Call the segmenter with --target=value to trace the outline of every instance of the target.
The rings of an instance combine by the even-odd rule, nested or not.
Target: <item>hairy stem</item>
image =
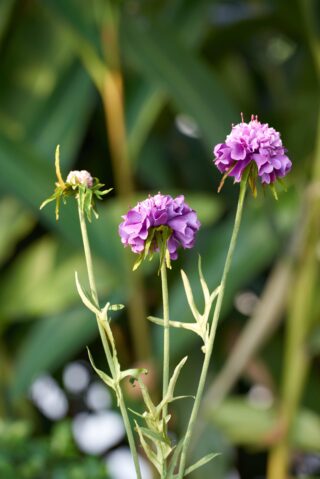
[[[185,471],[188,448],[190,443],[195,425],[201,402],[212,353],[216,330],[221,310],[227,278],[236,244],[237,239],[240,226],[246,189],[247,177],[245,177],[240,184],[240,190],[238,203],[234,226],[222,276],[219,292],[211,326],[209,339],[205,354],[205,356],[197,391],[193,407],[189,421],[181,454],[178,477],[178,479],[182,479]]]
[[[91,251],[88,236],[85,217],[78,200],[78,211],[85,257],[88,277],[92,298],[98,307],[99,304],[96,285],[93,271],[93,267]],[[137,479],[141,479],[141,474],[137,451],[132,430],[120,384],[118,384],[117,391],[117,396],[120,410],[122,415],[127,436],[137,475]],[[113,380],[116,379],[114,360],[103,328],[97,316],[97,323],[101,340]]]

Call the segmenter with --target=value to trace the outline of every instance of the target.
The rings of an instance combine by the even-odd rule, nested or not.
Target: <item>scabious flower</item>
[[[78,171],[80,170],[72,170],[74,171],[70,171],[65,182],[74,187],[75,187],[79,185],[83,185],[87,188],[91,188],[93,185],[94,180],[90,173],[88,171],[84,170]]]
[[[231,132],[226,138],[225,142],[217,145],[214,147],[215,164],[220,171],[225,174],[221,186],[226,176],[233,176],[235,182],[240,182],[245,169],[250,165],[249,180],[250,186],[255,189],[255,184],[257,177],[260,177],[261,183],[272,186],[276,180],[284,177],[291,169],[292,163],[286,154],[286,150],[282,143],[280,133],[266,123],[260,123],[257,116],[252,115],[250,123],[244,122],[242,116],[242,122],[233,126]]]
[[[63,180],[60,169],[60,148],[58,144],[56,149],[55,160],[55,164],[57,180],[55,187],[54,193],[41,204],[40,209],[41,209],[49,203],[54,201],[56,204],[56,219],[59,220],[59,211],[61,200],[65,203],[68,197],[73,196],[78,200],[79,206],[82,212],[86,214],[88,221],[91,221],[92,211],[97,218],[98,214],[95,208],[95,199],[101,200],[103,196],[109,193],[113,189],[104,190],[102,189],[105,185],[99,182],[98,178],[93,178],[89,172],[85,170],[76,170],[70,171],[65,181]]]
[[[165,244],[165,248],[169,255],[170,259],[174,260],[178,258],[177,249],[181,246],[184,248],[193,248],[196,234],[200,227],[196,212],[185,203],[183,194],[173,199],[172,196],[159,194],[148,198],[138,204],[122,217],[124,221],[119,226],[119,233],[122,242],[125,246],[129,246],[133,252],[140,255],[136,268],[141,262],[143,258],[155,251],[161,250],[161,239]]]

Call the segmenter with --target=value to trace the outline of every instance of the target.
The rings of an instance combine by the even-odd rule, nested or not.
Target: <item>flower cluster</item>
[[[148,198],[138,204],[122,217],[124,221],[119,226],[119,233],[123,244],[130,247],[133,252],[145,256],[150,251],[151,253],[160,249],[158,242],[157,233],[161,233],[164,238],[166,244],[165,246],[170,255],[170,259],[177,259],[177,250],[179,246],[186,248],[193,248],[195,241],[195,236],[200,227],[196,212],[185,203],[183,194],[173,199],[172,196],[159,194]]]
[[[224,143],[220,143],[214,148],[215,162],[218,169],[227,176],[233,176],[235,182],[240,182],[245,169],[249,165],[251,165],[250,171],[251,183],[255,184],[255,179],[259,176],[262,184],[272,185],[277,179],[282,178],[290,171],[292,164],[286,153],[279,133],[267,124],[260,123],[257,116],[252,115],[250,123],[243,122],[232,127],[232,131],[227,137]]]

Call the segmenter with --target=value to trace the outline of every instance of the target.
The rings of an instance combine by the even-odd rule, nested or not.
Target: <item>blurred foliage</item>
[[[107,477],[106,472],[106,467],[97,458],[91,457],[84,457],[80,455],[72,439],[70,423],[66,421],[62,422],[54,427],[50,438],[46,437],[36,438],[31,438],[31,429],[27,423],[21,421],[9,423],[0,422],[0,471],[1,477],[8,479],[85,479],[89,477],[93,479],[104,479]]]
[[[62,366],[84,351],[84,346],[96,338],[96,325],[80,305],[74,284],[74,270],[86,281],[76,209],[72,202],[62,209],[59,222],[55,222],[53,206],[39,212],[40,203],[51,193],[54,181],[54,151],[57,144],[61,144],[61,164],[64,175],[72,168],[86,168],[110,187],[115,185],[115,164],[112,160],[112,140],[106,128],[103,87],[106,73],[115,64],[114,39],[108,35],[113,12],[119,8],[115,23],[119,28],[120,73],[123,77],[125,116],[129,170],[136,186],[134,197],[123,201],[116,188],[112,197],[99,205],[100,219],[90,225],[89,233],[93,247],[100,297],[125,304],[130,300],[130,285],[136,278],[126,272],[135,260],[123,250],[117,235],[117,227],[127,206],[150,192],[183,193],[189,204],[198,210],[203,226],[194,252],[182,252],[170,275],[172,317],[180,318],[187,307],[178,270],[183,267],[192,281],[196,280],[197,254],[201,252],[204,274],[211,289],[218,284],[232,225],[237,189],[228,180],[219,198],[216,192],[220,179],[212,164],[212,147],[222,141],[233,123],[240,121],[240,110],[248,119],[253,112],[280,131],[295,166],[288,180],[289,191],[275,203],[271,195],[261,193],[256,202],[249,196],[223,308],[223,327],[219,327],[211,378],[223,364],[247,319],[235,306],[234,295],[249,290],[259,296],[278,256],[285,254],[294,265],[300,249],[296,248],[306,211],[307,185],[311,179],[316,151],[319,108],[319,74],[317,70],[319,51],[319,8],[315,0],[255,0],[165,0],[161,1],[125,0],[121,3],[104,0],[30,0],[26,1],[2,0],[0,4],[0,222],[0,285],[0,368],[1,415],[24,421],[33,420],[25,404],[31,381],[44,370],[60,375]],[[254,374],[248,364],[232,392],[243,395],[241,400],[220,404],[222,415],[209,414],[220,430],[208,429],[195,448],[204,454],[213,450],[224,452],[216,461],[192,476],[210,479],[214,469],[216,479],[224,479],[235,461],[235,447],[238,443],[258,446],[260,430],[267,431],[275,410],[252,412],[246,401],[246,394],[252,385],[266,381],[275,398],[275,407],[281,395],[284,331],[281,327],[253,359],[263,364]],[[43,477],[43,471],[52,466],[52,478],[100,477],[97,462],[83,457],[78,464],[76,450],[67,458],[51,449],[57,432],[42,441],[26,430],[13,444],[0,443],[0,476],[9,479],[15,460],[24,468],[20,477]],[[319,389],[319,281],[315,283],[309,314],[313,317],[306,344],[310,362],[303,389],[302,406],[295,423],[294,448],[319,451],[320,394]],[[179,359],[186,354],[190,355],[188,374],[182,376],[180,389],[193,394],[201,359],[200,346],[187,333],[174,331],[174,355]],[[160,304],[159,283],[151,263],[143,267],[147,313],[156,314]],[[116,315],[121,359],[127,366],[134,362],[132,339],[127,332],[126,312]],[[155,325],[149,340],[158,360],[161,355],[159,331]],[[175,427],[181,430],[189,405],[177,405]],[[315,28],[303,13],[306,4],[311,10]],[[241,477],[254,479],[242,464]],[[319,246],[313,260],[319,273]],[[251,438],[238,437],[239,428]],[[260,476],[265,473],[261,464]]]

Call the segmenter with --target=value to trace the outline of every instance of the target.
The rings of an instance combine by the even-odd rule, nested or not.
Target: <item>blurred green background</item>
[[[131,478],[129,468],[121,475],[126,442],[109,398],[88,367],[85,348],[88,344],[104,368],[95,322],[81,304],[74,283],[74,270],[86,279],[75,205],[70,200],[56,223],[52,205],[39,212],[39,205],[54,190],[54,148],[60,143],[62,172],[66,175],[70,169],[87,169],[115,191],[99,206],[100,219],[89,226],[101,298],[127,304],[125,313],[116,313],[113,325],[122,365],[145,364],[151,369],[150,386],[157,396],[157,370],[161,357],[161,330],[145,321],[146,314],[156,314],[161,304],[160,286],[155,264],[144,264],[137,273],[130,272],[134,259],[121,245],[117,232],[122,213],[149,193],[184,194],[188,203],[198,212],[202,225],[195,250],[182,252],[169,275],[172,319],[189,319],[179,271],[183,266],[197,289],[197,255],[202,254],[204,274],[212,289],[218,284],[231,231],[238,190],[229,179],[218,196],[219,174],[212,162],[213,145],[223,141],[232,123],[240,122],[240,111],[248,121],[252,112],[280,131],[293,165],[286,193],[280,193],[278,202],[261,190],[256,201],[249,194],[220,322],[202,415],[189,461],[214,450],[223,454],[191,476],[196,479],[320,478],[320,326],[319,322],[320,194],[320,8],[317,0],[125,0],[119,3],[106,0],[0,0],[0,256],[1,266],[0,309],[0,478],[34,479]],[[173,363],[187,353],[190,359],[178,385],[183,394],[194,394],[202,358],[200,343],[186,332],[173,331]],[[173,433],[182,436],[191,404],[189,399],[175,404],[172,422]],[[103,431],[91,431],[89,422],[103,417],[107,437],[103,443]],[[136,392],[127,386],[128,401],[137,402]],[[94,441],[83,445],[77,431]]]

